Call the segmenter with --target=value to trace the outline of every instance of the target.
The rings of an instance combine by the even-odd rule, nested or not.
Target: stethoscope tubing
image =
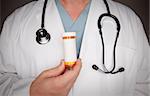
[[[102,60],[103,70],[98,67],[98,66],[94,64],[93,63],[92,68],[99,71],[100,72],[102,72],[107,74],[111,73],[109,74],[115,74],[119,72],[123,72],[125,69],[122,67],[120,68],[116,71],[114,71],[116,67],[116,47],[119,36],[120,30],[121,28],[120,23],[118,19],[115,15],[111,14],[110,11],[109,6],[106,0],[103,0],[105,5],[106,5],[107,13],[105,13],[101,15],[100,16],[97,23],[99,29],[99,33],[101,38],[102,46],[102,58],[103,56]],[[103,38],[102,26],[101,22],[104,17],[110,17],[111,18],[116,22],[117,28],[116,27],[117,31],[116,38],[114,43],[113,52],[113,67],[110,71],[106,68],[105,63],[105,46]]]

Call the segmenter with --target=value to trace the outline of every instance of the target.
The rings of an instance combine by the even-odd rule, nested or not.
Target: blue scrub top
[[[76,42],[77,46],[76,44],[77,48],[77,54],[79,58],[80,49],[83,35],[87,19],[90,7],[91,1],[89,3],[86,7],[81,13],[77,19],[75,20],[77,21],[73,21],[69,14],[67,12],[62,5],[61,6],[60,0],[54,0],[56,1],[56,5],[58,9],[63,25],[65,30],[65,32],[76,32],[77,40]]]

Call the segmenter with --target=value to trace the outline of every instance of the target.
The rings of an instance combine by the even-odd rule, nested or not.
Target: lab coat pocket
[[[131,70],[133,67],[134,66],[133,61],[133,57],[135,53],[135,49],[132,49],[128,47],[121,46],[117,45],[119,46],[116,46],[116,49],[112,48],[115,46],[111,45],[106,45],[105,58],[105,65],[108,70],[112,70],[112,69],[114,66],[115,65],[115,67],[116,67],[114,71],[117,71],[119,68],[124,67],[126,71],[127,68],[127,71],[131,71]],[[115,64],[114,63],[114,59],[116,62]],[[115,56],[114,54],[115,51]]]
[[[128,73],[132,73],[130,72],[134,71],[137,66],[138,65],[134,64],[134,56],[136,55],[135,52],[136,50],[135,49],[123,46],[120,46],[116,47],[116,59],[117,67],[124,67],[125,68],[125,72]]]
[[[120,72],[116,74],[111,74],[107,75],[107,81],[106,79],[107,85],[106,83],[109,92],[113,94],[125,94],[122,96],[128,96],[128,94],[130,94],[133,88],[134,83],[135,79],[137,66],[134,62],[134,56],[136,55],[135,53],[135,49],[129,48],[130,47],[120,46],[118,45],[116,48],[116,66],[114,71],[116,71],[120,68],[122,67],[126,69],[125,70],[124,72]]]

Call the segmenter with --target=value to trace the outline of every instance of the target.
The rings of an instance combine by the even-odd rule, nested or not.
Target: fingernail
[[[73,67],[77,64],[75,62],[75,65],[74,63],[72,67]]]

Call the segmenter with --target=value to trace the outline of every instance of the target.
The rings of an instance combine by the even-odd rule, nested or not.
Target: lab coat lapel
[[[38,47],[38,52],[36,52],[39,56],[35,57],[37,58],[36,61],[37,66],[40,66],[40,69],[38,71],[39,74],[42,70],[48,69],[46,68],[52,68],[58,65],[61,59],[63,59],[64,55],[63,57],[63,44],[62,35],[64,31],[63,25],[61,21],[61,19],[58,12],[55,2],[55,0],[48,0],[47,6],[45,14],[45,28],[47,31],[51,36],[51,38],[49,42],[43,46],[44,45],[40,46],[42,45],[35,43],[37,46],[35,47]],[[38,16],[38,20],[36,21],[40,21],[41,20],[42,10],[40,9],[41,13],[40,11],[37,16]],[[42,5],[40,6],[43,7],[43,5],[44,1],[42,0],[38,2]]]
[[[89,13],[88,19],[86,25],[84,34],[83,38],[82,43],[80,54],[80,58],[82,59],[82,68],[79,76],[75,84],[75,88],[74,93],[75,96],[94,96],[99,96],[101,95],[106,96],[113,93],[114,94],[117,92],[124,90],[124,81],[124,77],[127,76],[126,79],[130,75],[126,75],[126,74],[127,71],[117,74],[107,74],[101,73],[92,69],[92,65],[95,64],[100,68],[103,69],[102,64],[102,47],[101,38],[99,34],[99,30],[97,26],[97,22],[100,15],[107,12],[106,7],[103,2],[103,0],[92,0],[91,7]],[[105,63],[107,68],[109,69],[109,67],[112,68],[113,64],[113,58],[108,58],[110,54],[113,57],[112,55],[114,43],[116,36],[116,25],[115,27],[113,21],[105,19],[106,27],[104,23],[104,28],[105,27],[103,31],[105,47]],[[117,70],[120,66],[125,68],[127,70],[126,66],[131,66],[132,64],[132,59],[131,59],[134,54],[131,49],[120,46],[120,44],[124,45],[120,42],[123,38],[122,37],[124,30],[121,30],[116,49],[116,66],[115,70]],[[118,16],[118,12],[117,14],[114,14],[116,12],[112,11],[111,11],[113,14],[117,16]],[[123,19],[122,20],[121,18],[120,23],[122,23]],[[116,7],[110,7],[113,9]],[[105,92],[107,91],[111,93],[109,93]],[[112,2],[107,2],[110,3]],[[108,25],[110,24],[111,26]],[[123,25],[122,28],[124,27]],[[111,29],[108,28],[110,27]],[[125,38],[126,34],[124,37]],[[107,33],[108,31],[108,35]],[[114,87],[114,91],[113,89]]]
[[[53,53],[51,58],[56,59],[55,61],[58,61],[57,65],[58,63],[59,65],[59,61],[57,60],[61,60],[64,56],[63,55],[63,41],[62,36],[64,32],[63,22],[62,24],[62,22],[58,11],[57,8],[55,1],[56,0],[49,0],[49,1],[48,5],[46,9],[48,10],[46,10],[45,19],[46,19],[45,22],[45,27],[47,30],[51,35],[51,39],[49,47],[50,46],[52,46],[52,50],[50,51],[54,50],[52,51],[56,53]],[[56,66],[55,64],[54,66]]]
[[[99,64],[97,65],[101,68],[100,64],[96,63],[102,61],[102,56],[101,52],[102,48],[101,45],[101,41],[98,28],[97,27],[97,21],[99,17],[102,13],[106,12],[105,6],[104,5],[102,1],[103,0],[92,0],[91,3],[89,14],[86,24],[86,25],[84,33],[81,47],[80,56],[79,56],[82,60],[82,68],[79,76],[75,84],[74,95],[77,96],[93,96],[94,93],[94,96],[98,96],[102,93],[100,92],[104,92],[106,91],[102,89],[101,86],[102,85],[106,75],[105,74],[101,74],[92,69],[92,65],[95,64]],[[101,89],[103,90],[98,90]]]
[[[106,12],[105,5],[104,5],[102,0],[92,0],[91,3],[90,9],[88,17],[86,24],[86,25],[83,37],[81,49],[80,54],[80,58],[84,59],[86,63],[87,62],[90,62],[90,66],[88,65],[90,68],[91,69],[92,64],[97,63],[95,62],[100,62],[102,57],[101,55],[103,54],[100,54],[102,49],[101,45],[101,41],[99,33],[99,30],[97,26],[97,22],[100,15]]]
[[[49,33],[50,31],[52,35],[56,35],[54,37],[58,35],[62,35],[62,34],[64,31],[63,25],[58,11],[57,8],[56,3],[55,5],[55,0],[49,0],[49,1],[48,5],[46,9],[48,10],[46,10],[45,19],[46,19],[45,22],[45,26],[48,31],[49,29]]]
[[[92,63],[91,64],[96,64],[102,69],[103,69],[102,64],[102,43],[97,23],[100,16],[101,15],[105,13],[107,13],[106,7],[103,1],[104,0],[92,0],[91,7],[89,13],[88,20],[87,20],[84,34],[82,42],[81,50],[80,54],[80,58],[87,58],[84,60],[91,59],[88,61]],[[111,63],[113,62],[112,59],[114,58],[112,58],[114,42],[116,38],[116,24],[113,19],[109,18],[105,18],[105,22],[101,21],[105,24],[101,24],[103,25],[103,37],[105,45],[105,58],[106,56],[105,60],[107,64],[106,67],[109,69],[111,69],[113,64]],[[91,67],[93,65],[89,66]]]

